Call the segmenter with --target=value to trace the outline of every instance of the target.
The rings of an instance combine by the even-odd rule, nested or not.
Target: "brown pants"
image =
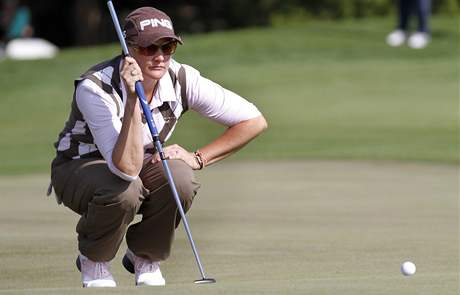
[[[79,159],[52,166],[52,184],[58,198],[62,200],[63,204],[82,216],[75,228],[78,234],[79,250],[82,254],[94,261],[108,261],[114,258],[126,232],[127,246],[137,255],[155,261],[165,260],[169,256],[174,236],[174,232],[181,219],[173,196],[164,172],[162,163],[153,164],[149,161],[146,161],[138,179],[132,182],[125,181],[112,173],[104,160],[92,158],[93,159]],[[195,180],[193,170],[181,160],[169,160],[168,163],[185,212],[189,209],[200,186]],[[129,226],[136,214],[142,214],[142,220]]]

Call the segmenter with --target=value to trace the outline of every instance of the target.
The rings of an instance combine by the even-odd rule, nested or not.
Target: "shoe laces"
[[[94,262],[87,258],[82,258],[84,259],[81,259],[82,266],[82,270],[86,270],[90,276],[94,279],[102,279],[111,278],[112,276],[109,270],[109,263],[107,262]]]
[[[159,268],[159,263],[157,262],[153,262],[149,260],[139,257],[134,255],[134,259],[135,269],[136,273],[142,274],[143,273],[152,273],[156,272]]]

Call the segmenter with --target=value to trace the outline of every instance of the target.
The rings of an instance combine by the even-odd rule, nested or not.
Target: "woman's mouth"
[[[150,65],[149,70],[162,70],[165,68],[162,66],[151,66]]]

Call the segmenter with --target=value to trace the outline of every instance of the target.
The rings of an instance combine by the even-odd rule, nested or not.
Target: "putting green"
[[[217,284],[197,286],[191,282],[199,277],[191,251],[182,228],[178,229],[172,257],[161,265],[168,286],[162,288],[137,288],[133,286],[133,277],[122,269],[120,262],[125,247],[125,243],[112,264],[113,273],[120,286],[113,290],[83,290],[80,286],[80,276],[73,263],[77,252],[74,230],[78,216],[44,196],[48,180],[48,175],[18,176],[1,176],[0,181],[2,204],[0,211],[0,294],[152,294],[277,294],[458,294],[459,273],[458,174],[458,166],[384,162],[310,161],[296,162],[234,162],[230,161],[210,167],[197,174],[203,185],[189,215],[189,220],[206,272],[217,279]],[[411,259],[417,266],[417,273],[411,277],[403,277],[399,271],[400,262]]]

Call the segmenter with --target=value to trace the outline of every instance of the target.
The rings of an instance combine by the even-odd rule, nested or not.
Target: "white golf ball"
[[[403,275],[408,276],[414,275],[416,271],[416,267],[414,263],[409,261],[405,261],[407,262],[403,262],[401,266],[401,271]]]

